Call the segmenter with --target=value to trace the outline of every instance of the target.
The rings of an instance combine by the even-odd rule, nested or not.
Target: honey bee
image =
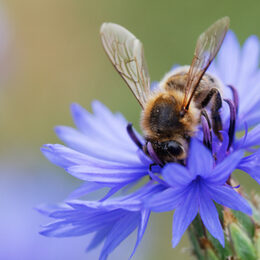
[[[222,106],[222,84],[216,77],[205,72],[218,52],[221,46],[229,27],[229,18],[225,17],[218,20],[199,36],[196,45],[194,56],[190,66],[182,66],[166,74],[155,90],[151,90],[150,85],[150,79],[147,68],[142,44],[133,34],[121,26],[113,23],[104,23],[101,27],[100,33],[103,46],[109,58],[114,66],[126,83],[142,107],[141,122],[141,127],[143,131],[146,143],[143,149],[147,154],[147,144],[150,142],[154,151],[158,157],[163,163],[184,160],[187,156],[187,154],[191,137],[195,135],[201,122],[201,117],[210,114],[212,128],[216,136],[221,140],[222,138],[220,131],[223,128],[219,111]]]

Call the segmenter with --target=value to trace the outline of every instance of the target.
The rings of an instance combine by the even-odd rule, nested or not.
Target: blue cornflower
[[[146,206],[153,211],[160,212],[169,211],[175,209],[172,231],[173,235],[172,242],[173,248],[177,245],[186,229],[199,212],[205,226],[212,235],[224,246],[224,234],[218,217],[218,213],[213,201],[225,206],[249,214],[253,213],[247,201],[241,196],[231,187],[226,184],[231,172],[235,169],[243,156],[243,152],[239,151],[231,154],[220,163],[215,166],[213,158],[210,152],[197,140],[193,138],[190,148],[187,167],[174,163],[170,163],[164,167],[162,174],[164,181],[169,185],[167,189],[149,199]]]
[[[86,182],[80,188],[73,192],[70,198],[75,198],[83,195],[89,192],[105,187],[111,188],[109,195],[129,184],[136,182],[148,174],[149,166],[152,162],[136,145],[130,137],[127,131],[127,122],[121,114],[113,114],[103,105],[96,100],[92,105],[94,115],[90,113],[77,104],[71,105],[71,110],[75,125],[77,126],[77,130],[71,127],[63,126],[56,127],[56,134],[67,146],[56,144],[46,144],[42,149],[43,154],[53,163],[63,168],[72,175]],[[142,137],[135,133],[139,140],[143,141]]]
[[[251,215],[251,209],[247,202],[231,187],[227,183],[234,169],[238,168],[245,171],[260,183],[258,171],[260,167],[260,149],[248,156],[243,158],[244,150],[251,150],[256,145],[260,145],[260,124],[249,132],[245,130],[245,136],[237,141],[235,136],[236,131],[246,128],[260,121],[260,114],[257,110],[260,106],[260,97],[257,90],[259,83],[260,72],[258,68],[258,62],[259,42],[255,36],[249,37],[241,51],[234,33],[229,31],[216,61],[211,66],[209,71],[218,76],[223,83],[232,86],[223,88],[226,101],[221,114],[224,126],[222,142],[210,134],[208,126],[203,124],[204,128],[192,141],[186,166],[172,163],[161,166],[153,150],[149,153],[153,159],[148,158],[142,150],[143,138],[134,131],[121,114],[112,114],[105,106],[98,102],[93,102],[93,115],[75,103],[71,107],[72,115],[77,129],[63,126],[56,128],[56,133],[66,146],[58,144],[47,144],[42,149],[44,155],[53,163],[63,168],[72,175],[84,181],[83,185],[72,194],[70,198],[77,198],[87,193],[105,187],[111,188],[108,193],[101,201],[83,201],[77,200],[69,201],[47,213],[49,217],[53,218],[57,221],[47,225],[41,233],[47,236],[65,237],[96,233],[88,249],[92,249],[104,241],[100,259],[105,259],[129,234],[138,229],[138,237],[134,251],[140,242],[146,227],[151,210],[159,212],[175,210],[173,226],[173,246],[176,246],[185,230],[199,212],[204,224],[211,234],[224,246],[224,237],[214,202]],[[146,183],[138,190],[130,194],[113,199],[107,199],[113,194],[127,185],[135,184],[144,177],[149,175],[150,179],[146,178]],[[244,98],[249,84],[250,86],[250,98]],[[205,148],[198,140],[203,140],[210,150]],[[156,87],[155,83],[152,88]]]

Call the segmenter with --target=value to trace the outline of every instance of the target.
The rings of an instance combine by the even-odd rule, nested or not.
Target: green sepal
[[[248,235],[246,233],[239,225],[235,223],[231,223],[229,226],[232,242],[236,255],[239,259],[253,260],[257,260],[256,251],[253,244],[250,239]]]
[[[248,215],[241,212],[240,211],[232,210],[232,212],[233,214],[240,224],[244,229],[244,231],[246,231],[250,238],[252,238],[254,237],[255,229],[254,224],[252,220]]]
[[[194,231],[196,232],[196,236],[199,238],[204,237],[204,231],[201,219],[199,215],[198,214],[194,220],[193,219],[192,226],[193,226],[195,230]]]
[[[253,210],[253,215],[249,216],[241,212],[225,208],[220,205],[216,204],[219,215],[220,221],[223,227],[223,231],[225,235],[225,248],[222,247],[218,240],[213,237],[206,229],[203,224],[199,215],[198,214],[190,226],[189,231],[189,235],[193,249],[193,254],[197,260],[225,260],[229,259],[250,260],[260,260],[260,198],[254,194],[248,202],[249,202]]]
[[[260,209],[256,208],[257,207],[252,206],[252,203],[251,205],[253,210],[253,218],[255,222],[259,225],[260,225]]]
[[[223,248],[219,241],[212,236],[209,232],[207,232],[208,236],[209,239],[216,251],[219,258],[219,259],[223,259],[223,260],[228,258],[228,257],[232,255],[232,252],[229,244],[229,240],[228,242],[225,236],[225,247]]]
[[[206,254],[206,256],[207,254],[206,259],[211,260],[219,260],[219,258],[218,257],[212,249],[209,248],[205,251],[207,251]]]
[[[256,233],[255,242],[256,253],[259,260],[260,258],[260,229],[258,229]]]
[[[193,255],[195,255],[196,259],[200,260],[204,260],[205,259],[204,257],[204,253],[200,246],[199,241],[200,240],[196,237],[194,227],[195,226],[191,225],[188,230],[189,238],[191,243],[193,247],[192,249],[193,251]]]

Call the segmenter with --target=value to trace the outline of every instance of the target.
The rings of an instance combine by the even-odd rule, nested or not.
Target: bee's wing
[[[112,63],[121,76],[125,81],[143,108],[147,100],[150,93],[150,80],[144,56],[144,53],[142,43],[131,33],[127,30],[121,26],[116,24],[110,23],[104,23],[101,27],[100,31],[102,43],[105,50]]]
[[[228,30],[230,21],[229,17],[223,17],[217,21],[212,25],[203,33],[198,38],[193,59],[189,70],[185,90],[185,95],[183,103],[183,108],[188,109],[191,100],[198,86],[201,79],[212,61],[215,57],[218,52]]]

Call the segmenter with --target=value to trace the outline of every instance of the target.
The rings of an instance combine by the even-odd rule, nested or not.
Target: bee
[[[212,129],[217,137],[222,140],[221,132],[222,124],[219,110],[222,106],[222,84],[219,79],[206,72],[210,64],[217,54],[221,46],[229,27],[229,18],[225,17],[218,20],[199,36],[196,45],[194,56],[190,66],[182,66],[175,69],[165,75],[155,90],[151,90],[150,83],[150,79],[144,56],[144,52],[142,44],[134,35],[123,27],[119,25],[111,23],[104,23],[101,27],[100,31],[101,39],[104,49],[115,68],[126,83],[142,107],[141,120],[140,124],[146,141],[143,149],[149,155],[147,151],[147,144],[150,143],[158,158],[164,163],[184,160],[187,156],[190,141],[191,137],[195,135],[201,122],[201,117],[204,116],[209,120],[208,112],[210,114]]]

